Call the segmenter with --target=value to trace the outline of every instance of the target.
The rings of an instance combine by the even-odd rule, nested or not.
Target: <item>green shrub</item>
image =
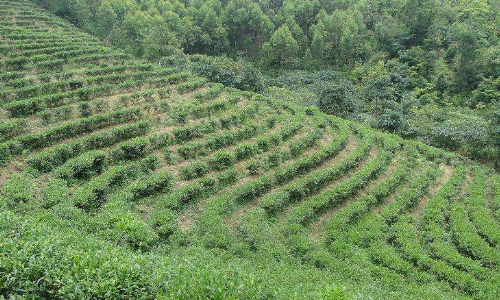
[[[149,144],[147,139],[141,137],[137,137],[119,144],[110,152],[110,156],[113,161],[124,161],[133,160],[144,157],[148,152],[148,148]]]
[[[182,158],[185,159],[189,159],[208,154],[209,150],[205,146],[205,142],[193,141],[179,146],[177,149],[177,151]]]
[[[203,101],[205,101],[211,100],[217,97],[223,92],[224,86],[225,85],[219,84],[214,84],[211,86],[205,91],[197,93],[193,96],[198,100]]]
[[[49,146],[57,142],[74,136],[80,134],[91,132],[105,126],[115,125],[124,122],[136,120],[140,117],[141,113],[140,109],[136,108],[132,108],[119,111],[106,113],[85,118],[74,121],[25,135],[16,138],[26,150],[31,150]]]
[[[167,150],[169,149],[165,150],[163,155],[164,157],[165,162],[170,165],[174,165],[178,163],[180,160],[180,159],[177,155],[173,153],[169,150]]]
[[[252,64],[247,62],[244,60],[234,60],[228,57],[220,56],[213,56],[197,55],[192,57],[189,63],[190,70],[199,75],[205,77],[214,82],[219,82],[227,86],[249,91],[256,91],[261,90],[263,86],[261,73]]]
[[[120,127],[102,131],[71,142],[62,144],[48,148],[27,157],[26,162],[31,166],[41,172],[49,172],[54,168],[63,164],[69,159],[87,151],[98,148],[110,146],[120,141],[135,137],[144,134],[150,129],[150,122],[139,122],[134,124],[126,125]]]
[[[397,169],[390,176],[384,180],[371,191],[370,194],[359,197],[357,201],[338,211],[327,223],[327,236],[326,238],[327,244],[333,243],[339,235],[338,232],[345,232],[349,226],[353,226],[355,224],[376,205],[380,205],[384,199],[393,193],[398,186],[409,176],[410,165],[415,162],[409,158],[408,161],[399,165]]]
[[[1,196],[2,195],[7,206],[15,206],[19,204],[26,203],[33,199],[34,193],[32,179],[31,175],[19,173],[14,173],[5,183],[1,191]]]
[[[246,168],[248,171],[250,175],[254,176],[259,174],[260,172],[261,167],[261,163],[259,160],[255,159],[254,159],[246,163]]]
[[[0,142],[5,141],[14,137],[21,134],[25,133],[27,128],[27,120],[25,119],[14,119],[8,121],[4,123],[0,123]]]
[[[159,237],[151,227],[137,216],[129,212],[123,211],[117,211],[111,210],[109,211],[105,211],[100,217],[105,220],[106,227],[98,229],[100,230],[99,235],[103,235],[106,239],[111,240],[119,244],[132,247],[134,249],[145,251],[155,244],[159,239]]]
[[[65,181],[60,179],[54,179],[49,182],[43,189],[41,192],[41,206],[46,209],[51,208],[57,204],[66,202],[69,198],[70,192]]]
[[[268,167],[275,167],[282,163],[282,162],[287,160],[291,158],[291,156],[290,152],[284,149],[276,149],[267,155],[266,162]]]
[[[210,178],[203,178],[192,182],[173,191],[173,192],[162,199],[162,206],[167,208],[178,209],[188,204],[193,203],[203,198],[208,196],[225,187],[234,184],[238,179],[238,172],[233,169],[228,169],[228,170],[218,173],[216,179]]]
[[[335,180],[339,178],[347,172],[358,165],[362,160],[366,158],[371,147],[371,143],[366,142],[355,150],[345,159],[332,167],[318,170],[310,173],[306,176],[284,186],[277,193],[267,195],[259,204],[264,210],[270,214],[274,214],[282,209],[287,205],[311,195]]]
[[[309,134],[304,138],[291,142],[289,146],[292,156],[295,157],[299,155],[306,149],[313,146],[322,135],[321,134],[321,133],[314,132]]]
[[[190,91],[193,91],[201,87],[206,84],[206,79],[199,77],[197,78],[193,78],[188,81],[181,83],[176,86],[176,89],[181,93],[186,93]]]
[[[153,149],[157,149],[156,150],[165,148],[173,144],[174,140],[173,134],[169,133],[160,133],[160,134],[152,136],[149,139],[149,143]]]
[[[235,147],[235,154],[236,158],[238,161],[241,160],[248,158],[256,154],[257,153],[257,149],[255,145],[254,144],[246,143],[245,144],[241,144]]]
[[[201,130],[201,126],[196,124],[186,126],[174,129],[173,132],[175,139],[177,143],[185,142],[202,136]]]
[[[150,217],[150,222],[154,230],[160,238],[165,239],[167,238],[179,230],[178,222],[177,217],[175,212],[169,209],[157,209],[159,210],[154,210]]]
[[[190,180],[196,178],[201,177],[209,172],[209,167],[205,162],[201,161],[196,161],[185,166],[181,167],[180,171],[181,177],[185,180]]]
[[[105,163],[106,154],[104,151],[96,150],[92,150],[81,155],[75,158],[69,160],[55,171],[56,176],[63,179],[68,181],[75,179],[87,179],[99,173],[103,170]]]
[[[215,154],[207,160],[211,168],[217,170],[222,170],[227,168],[233,165],[236,161],[236,157],[233,153],[225,151],[215,153]]]
[[[195,202],[209,194],[213,192],[217,186],[216,180],[212,178],[204,178],[193,182],[179,188],[168,195],[162,200],[163,206],[169,208],[176,209]]]
[[[234,169],[228,169],[228,170],[221,172],[217,174],[217,179],[218,183],[217,184],[219,188],[230,185],[234,184],[238,179],[239,173]]]
[[[272,146],[272,140],[267,136],[261,136],[257,138],[256,143],[257,147],[259,150],[260,151],[265,152],[270,150]]]
[[[193,141],[180,146],[177,150],[180,155],[185,159],[193,158],[205,155],[213,151],[218,150],[227,146],[235,144],[239,140],[250,138],[260,132],[261,128],[256,127],[253,123],[249,125],[246,125],[233,131],[225,131],[218,133],[212,135],[203,141]]]
[[[117,189],[126,182],[140,175],[148,172],[158,167],[158,160],[153,154],[141,160],[123,165],[114,166],[110,168],[105,172],[94,178],[74,194],[72,200],[75,205],[87,211],[92,211],[99,208],[109,194]]]
[[[460,250],[483,262],[484,265],[489,266],[496,266],[500,265],[500,254],[496,249],[491,247],[478,233],[476,228],[468,218],[466,209],[463,204],[455,204],[451,206],[450,213],[450,228],[454,240]]]
[[[142,178],[128,186],[124,188],[125,189],[119,193],[125,196],[125,201],[132,201],[136,200],[153,195],[157,193],[163,193],[169,191],[173,182],[173,178],[170,173],[165,171],[161,171]]]

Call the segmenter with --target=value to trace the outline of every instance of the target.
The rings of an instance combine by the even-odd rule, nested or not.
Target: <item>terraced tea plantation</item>
[[[493,171],[455,155],[378,132],[324,114],[313,108],[296,107],[276,100],[210,83],[201,78],[138,60],[108,46],[27,1],[0,0],[0,184],[1,188],[0,299],[120,299],[294,299],[500,299],[500,176]]]

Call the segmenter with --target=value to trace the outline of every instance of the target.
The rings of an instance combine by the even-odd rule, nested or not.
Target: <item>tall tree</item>
[[[299,49],[298,45],[287,25],[285,24],[276,30],[269,41],[270,42],[265,43],[262,50],[263,52],[263,59],[266,64],[271,66],[273,65],[277,65],[281,67],[286,66],[290,66],[294,60],[297,56]]]
[[[455,65],[456,79],[456,87],[458,91],[466,91],[471,89],[477,85],[480,73],[480,69],[478,63],[478,56],[479,54],[478,49],[481,38],[477,31],[468,24],[456,24],[453,37],[455,41],[454,46],[456,50],[456,61]]]
[[[110,2],[105,0],[98,9],[96,14],[98,34],[103,37],[107,40],[107,38],[110,34],[117,21],[118,16],[114,10]]]

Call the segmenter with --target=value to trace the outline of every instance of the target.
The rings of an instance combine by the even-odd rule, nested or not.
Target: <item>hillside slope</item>
[[[291,299],[342,299],[344,292],[332,286],[346,286],[349,299],[499,299],[500,295],[500,179],[497,173],[452,154],[327,116],[312,108],[303,108],[214,84],[186,73],[180,73],[134,59],[102,43],[27,1],[0,0],[0,161],[1,210],[0,293],[8,298],[18,295],[37,298],[102,298]]]

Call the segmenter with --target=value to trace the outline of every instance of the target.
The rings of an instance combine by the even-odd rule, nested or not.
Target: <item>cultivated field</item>
[[[110,47],[27,1],[0,0],[0,158],[1,214],[0,295],[31,295],[35,298],[107,297],[103,290],[125,297],[152,298],[162,295],[182,298],[190,295],[161,292],[158,273],[167,272],[166,263],[151,264],[151,260],[183,249],[194,248],[245,261],[281,262],[322,275],[337,285],[346,286],[352,299],[500,299],[500,177],[497,173],[458,156],[322,114],[318,109],[294,106],[251,93],[231,89],[191,75],[138,60]],[[223,288],[213,294],[192,294],[191,298],[286,298],[280,291],[265,293],[252,285],[233,292],[233,279],[220,279]],[[298,298],[318,298],[305,289],[303,294],[293,294]],[[91,281],[97,277],[106,283],[106,289]],[[82,295],[75,291],[75,282],[79,282]],[[109,273],[98,271],[109,263]]]

